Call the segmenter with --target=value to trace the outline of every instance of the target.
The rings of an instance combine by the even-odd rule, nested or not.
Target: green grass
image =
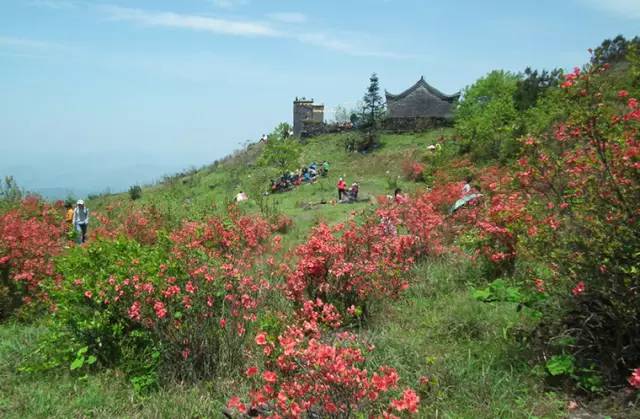
[[[329,175],[312,184],[304,184],[292,191],[270,195],[266,198],[271,206],[292,217],[297,225],[292,235],[305,235],[309,227],[320,221],[331,223],[342,221],[352,211],[367,207],[370,203],[342,204],[320,204],[321,200],[329,202],[337,198],[336,182],[341,175],[350,185],[353,181],[360,183],[360,197],[365,199],[393,192],[388,179],[395,180],[404,191],[410,192],[425,186],[402,179],[402,162],[409,158],[421,159],[426,152],[426,146],[435,143],[443,135],[451,135],[451,129],[440,129],[424,133],[400,135],[383,134],[381,138],[382,147],[371,154],[347,153],[342,142],[347,134],[326,135],[314,138],[304,145],[300,165],[328,160],[331,166]],[[141,199],[134,201],[139,205],[154,205],[177,219],[190,218],[200,218],[215,211],[213,207],[223,208],[241,190],[250,191],[254,181],[253,177],[263,169],[255,166],[261,144],[239,153],[227,161],[201,170],[168,183],[144,187]],[[127,193],[98,197],[88,202],[90,209],[100,210],[113,203],[130,199]],[[250,201],[241,203],[241,207],[248,212],[260,212],[254,196],[249,192]],[[264,183],[264,190],[268,189],[268,178]]]
[[[411,287],[406,299],[388,306],[387,312],[371,326],[369,334],[377,349],[375,359],[379,364],[395,365],[406,384],[416,386],[421,375],[429,378],[429,385],[420,387],[425,404],[424,417],[477,418],[498,418],[563,417],[564,404],[557,395],[545,393],[541,377],[534,372],[527,361],[526,348],[516,340],[514,331],[532,324],[532,319],[511,304],[487,304],[476,301],[471,297],[470,286],[464,279],[468,277],[467,262],[445,259],[423,262],[416,269],[416,284]]]

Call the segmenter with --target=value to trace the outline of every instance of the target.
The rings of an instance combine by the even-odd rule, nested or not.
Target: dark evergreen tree
[[[609,39],[605,39],[600,46],[597,47],[593,52],[591,63],[597,65],[601,65],[605,63],[613,64],[621,61],[625,61],[627,54],[633,45],[636,49],[640,44],[640,37],[635,37],[628,41],[623,35],[619,35],[611,40]]]
[[[544,70],[540,72],[527,67],[523,73],[519,74],[516,91],[514,93],[514,102],[517,110],[524,111],[536,105],[538,99],[548,88],[558,86],[562,78],[562,69],[555,69],[551,71]]]
[[[379,90],[379,81],[376,73],[373,73],[370,78],[370,84],[363,98],[364,105],[363,106],[363,116],[368,126],[375,127],[384,110],[384,105]]]

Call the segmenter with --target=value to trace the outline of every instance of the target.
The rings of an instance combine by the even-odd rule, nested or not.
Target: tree
[[[129,188],[129,193],[131,200],[136,200],[142,197],[142,188],[138,185],[134,185]]]
[[[298,167],[301,154],[301,147],[299,142],[295,139],[280,139],[273,137],[275,138],[270,138],[259,160],[259,164],[263,166],[270,166],[275,168],[282,172],[294,169]]]
[[[458,132],[464,139],[474,158],[481,160],[487,160],[499,157],[503,159],[515,155],[518,144],[514,137],[514,132],[517,127],[518,114],[513,97],[516,90],[519,77],[512,73],[496,69],[464,90],[463,98],[456,111],[455,126]]]
[[[379,81],[376,73],[373,73],[370,78],[370,84],[363,98],[363,116],[368,126],[375,128],[377,122],[381,116],[384,110],[384,106],[379,91]]]
[[[282,122],[276,126],[272,132],[268,136],[269,140],[278,140],[285,139],[289,138],[292,129],[291,125],[285,122]]]
[[[350,115],[346,108],[340,105],[337,105],[335,109],[334,115],[334,119],[336,123],[342,123],[349,122],[350,118]]]
[[[24,193],[18,185],[14,178],[11,176],[6,176],[4,179],[4,183],[0,183],[0,201],[8,204],[12,204],[17,202],[21,200],[24,195]]]
[[[591,64],[596,65],[601,65],[606,63],[613,64],[618,62],[625,61],[629,48],[635,45],[636,47],[640,46],[640,37],[636,37],[628,41],[623,35],[618,35],[613,40],[605,39],[600,46],[597,47],[593,52]]]
[[[514,99],[516,108],[520,111],[524,111],[536,105],[539,97],[549,88],[559,86],[562,79],[563,73],[561,69],[555,69],[551,71],[543,70],[539,72],[528,67],[519,75],[520,79],[517,83],[517,87],[514,93]]]

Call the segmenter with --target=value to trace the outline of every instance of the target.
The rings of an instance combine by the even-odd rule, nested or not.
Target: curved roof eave
[[[461,94],[460,92],[451,95],[447,95],[435,88],[429,85],[425,80],[423,75],[415,84],[399,94],[392,94],[385,90],[385,95],[387,99],[396,100],[401,99],[407,96],[414,91],[420,87],[423,87],[431,93],[443,100],[451,100],[459,98]]]

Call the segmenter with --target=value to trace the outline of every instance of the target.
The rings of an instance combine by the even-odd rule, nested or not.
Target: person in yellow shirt
[[[70,226],[72,226],[73,222],[73,218],[74,210],[72,205],[70,204],[66,204],[65,206],[66,210],[65,217],[65,222]]]

